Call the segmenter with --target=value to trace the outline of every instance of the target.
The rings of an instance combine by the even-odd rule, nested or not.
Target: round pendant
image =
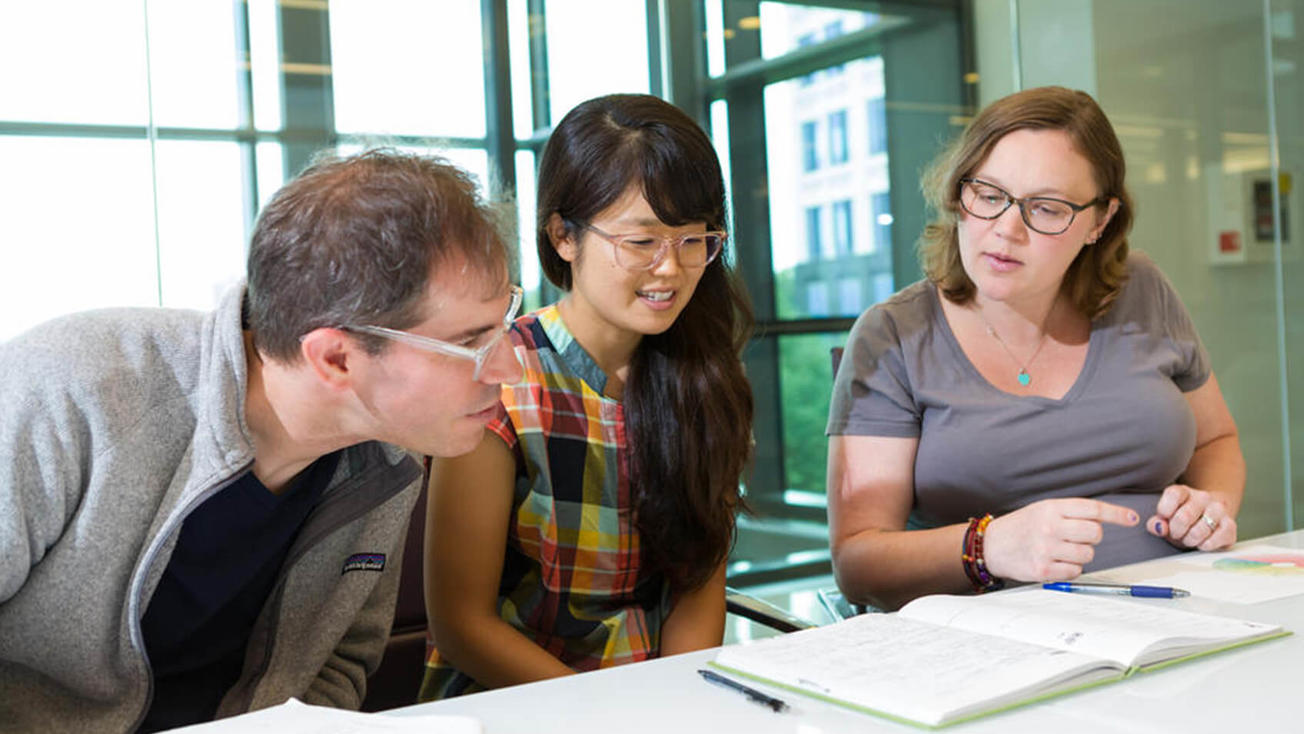
[[[1017,376],[1017,379],[1021,386],[1027,387],[1031,383],[1031,378],[1029,374],[1025,371],[1021,370]]]

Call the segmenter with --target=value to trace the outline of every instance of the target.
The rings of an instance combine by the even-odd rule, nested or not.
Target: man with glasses
[[[297,698],[313,703],[357,709],[369,674],[379,662],[393,614],[405,531],[422,483],[421,465],[409,454],[452,456],[475,448],[498,404],[500,383],[519,380],[521,370],[505,333],[520,307],[521,291],[509,285],[507,248],[468,176],[442,161],[387,151],[370,151],[349,158],[321,160],[277,193],[261,214],[249,248],[248,279],[209,314],[160,309],[119,309],[64,316],[0,346],[0,693],[0,721],[16,730],[152,731],[223,717]]]

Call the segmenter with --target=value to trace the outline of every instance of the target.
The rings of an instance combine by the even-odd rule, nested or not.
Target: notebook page
[[[1278,626],[1176,610],[1168,600],[1130,601],[1032,588],[981,597],[931,596],[915,600],[902,609],[901,615],[959,629],[978,631],[1093,656],[1107,658],[1127,667],[1179,656],[1195,649],[1214,648],[1224,643],[1268,634]],[[1171,656],[1146,654],[1171,648],[1175,651]]]
[[[1019,701],[1052,684],[1099,668],[1104,661],[1022,642],[932,625],[889,614],[866,614],[838,623],[720,650],[715,664],[811,693],[912,721],[933,724],[971,712],[996,708],[1003,702]]]

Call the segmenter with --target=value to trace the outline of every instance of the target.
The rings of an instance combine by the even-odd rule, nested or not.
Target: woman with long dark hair
[[[518,319],[511,335],[526,372],[523,383],[504,388],[500,412],[473,453],[432,466],[426,554],[426,602],[433,636],[420,698],[427,700],[720,645],[724,626],[724,563],[733,538],[741,475],[751,456],[752,397],[739,357],[752,325],[750,309],[722,253],[727,243],[725,190],[719,163],[708,138],[687,114],[648,95],[613,95],[582,102],[559,123],[543,151],[538,178],[538,250],[545,275],[567,293],[560,302]]]

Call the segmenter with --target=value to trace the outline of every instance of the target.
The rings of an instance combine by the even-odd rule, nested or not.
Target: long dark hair
[[[729,552],[734,537],[734,513],[740,507],[739,483],[751,457],[752,394],[739,357],[754,325],[750,306],[722,252],[705,270],[690,301],[668,331],[643,337],[631,361],[624,397],[636,522],[645,559],[679,591],[704,585]],[[543,151],[538,176],[538,251],[543,271],[558,288],[571,289],[571,266],[556,253],[546,229],[552,214],[558,214],[576,242],[583,228],[636,182],[658,218],[671,227],[703,221],[709,230],[726,229],[725,189],[721,169],[709,139],[690,117],[665,101],[649,95],[610,95],[586,101],[570,111],[556,127]]]

